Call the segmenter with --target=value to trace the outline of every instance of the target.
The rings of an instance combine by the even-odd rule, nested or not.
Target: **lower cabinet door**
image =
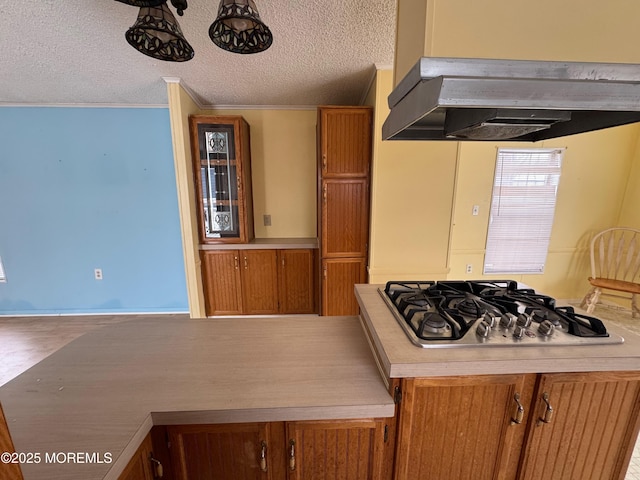
[[[308,249],[287,249],[278,251],[278,269],[279,313],[288,314],[316,313],[315,302],[315,259],[314,250]]]
[[[211,250],[201,252],[203,285],[205,293],[206,315],[242,315],[243,308],[240,263],[240,252],[236,250]]]
[[[371,420],[286,422],[288,480],[324,479],[329,480],[376,480],[383,479],[383,466],[385,441],[383,420]]]
[[[394,480],[436,479],[441,480],[513,480],[516,476],[536,376],[532,375],[493,375],[487,376],[406,379],[402,383],[402,398],[400,406]]]
[[[640,372],[588,372],[584,373],[541,374],[535,398],[532,422],[524,451],[519,478],[526,480],[540,479],[549,480],[623,479],[633,450],[639,426],[640,394]]]
[[[276,260],[276,250],[242,250],[241,255],[243,260],[242,265],[242,287],[244,302],[244,313],[256,315],[267,314],[278,314],[278,286]]]
[[[144,440],[119,477],[118,480],[154,480],[153,466],[151,462],[152,442],[151,437],[149,434]]]
[[[363,258],[338,258],[336,259],[323,259],[322,264],[322,287],[321,291],[322,299],[322,315],[357,315],[359,312],[359,308],[354,291],[354,285],[358,283],[366,283],[366,260]]]
[[[274,430],[284,429],[282,423],[257,423],[167,426],[171,445],[171,455],[176,480],[280,480],[284,478],[282,458],[284,454],[282,433],[278,435]]]

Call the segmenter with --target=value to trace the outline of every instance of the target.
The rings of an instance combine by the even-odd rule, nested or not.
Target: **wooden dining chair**
[[[15,451],[1,404],[0,405],[0,454],[5,452],[14,453]],[[0,480],[23,480],[22,472],[19,463],[10,463],[0,462]]]
[[[632,317],[640,317],[640,310],[638,304],[638,297],[640,293],[640,230],[622,227],[607,229],[595,235],[590,244],[591,276],[587,279],[592,286],[581,302],[581,308],[587,307],[587,313],[592,313],[601,296],[606,296],[631,299],[631,305]]]

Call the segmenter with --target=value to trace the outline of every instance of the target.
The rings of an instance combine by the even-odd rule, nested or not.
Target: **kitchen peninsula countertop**
[[[25,480],[67,480],[116,479],[153,425],[338,419],[394,416],[394,404],[381,378],[357,317],[256,317],[184,320],[151,317],[104,327],[78,338],[0,388],[0,398],[17,452],[39,452],[43,458],[40,464],[22,464]],[[46,464],[43,456],[57,452],[97,452],[102,459],[107,451],[113,458],[112,464]]]
[[[604,322],[608,330],[623,337],[625,343],[605,345],[501,347],[483,346],[464,348],[421,348],[412,344],[377,290],[385,285],[355,285],[356,296],[361,307],[363,323],[382,375],[386,379],[393,378],[504,374],[605,371],[640,371],[640,336],[609,322]]]

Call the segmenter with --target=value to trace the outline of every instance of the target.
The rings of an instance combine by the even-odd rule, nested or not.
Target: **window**
[[[6,276],[4,271],[2,262],[2,258],[0,256],[0,282],[6,282]]]
[[[543,273],[547,255],[555,209],[557,189],[560,177],[563,149],[501,149],[498,152],[492,198],[484,267],[484,274],[528,274]]]

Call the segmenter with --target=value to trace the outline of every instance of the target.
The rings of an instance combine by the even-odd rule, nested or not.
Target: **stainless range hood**
[[[387,98],[391,111],[382,128],[383,140],[428,140],[535,141],[591,131],[640,121],[640,64],[618,64],[422,57]]]

